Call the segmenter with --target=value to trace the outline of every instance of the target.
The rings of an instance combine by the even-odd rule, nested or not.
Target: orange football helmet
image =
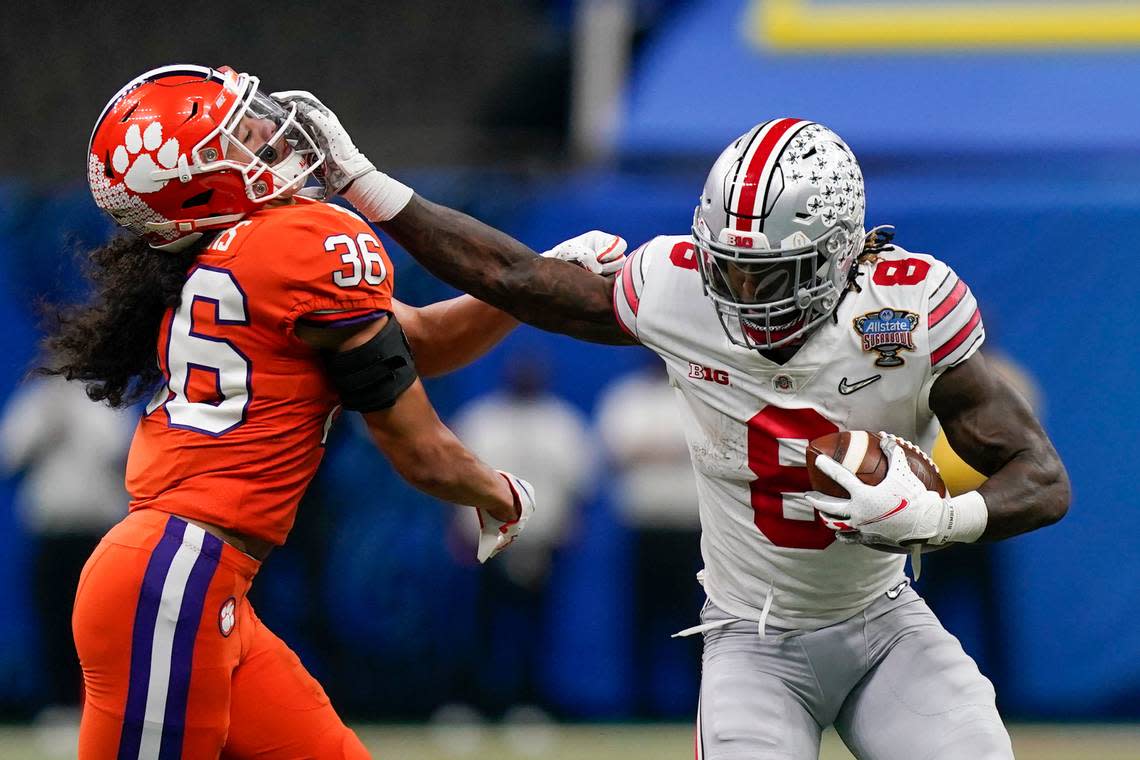
[[[193,65],[172,65],[151,70],[132,80],[111,99],[96,122],[88,149],[88,179],[96,204],[121,225],[146,238],[153,248],[182,249],[197,240],[204,230],[229,226],[262,204],[297,192],[325,158],[305,128],[298,122],[295,105],[284,106],[258,90],[259,78],[224,67],[219,69]]]

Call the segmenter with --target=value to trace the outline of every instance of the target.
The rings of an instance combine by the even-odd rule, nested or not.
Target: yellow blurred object
[[[947,488],[949,495],[953,496],[977,489],[987,478],[972,468],[957,455],[948,442],[944,433],[940,431],[932,451],[931,456],[937,465]]]
[[[1135,46],[1140,40],[1140,7],[1120,0],[936,0],[835,2],[822,3],[809,0],[752,0],[745,22],[746,36],[761,49],[788,51],[875,51],[923,51],[980,49],[1088,49]]]
[[[938,467],[947,488],[949,495],[953,496],[976,489],[987,480],[985,476],[975,470],[960,457],[949,444],[944,432],[940,431],[931,453],[932,458]],[[1037,414],[1041,413],[1040,393],[1035,382],[1025,369],[1021,367],[1008,357],[998,353],[985,353],[985,360],[990,369],[1022,395]]]

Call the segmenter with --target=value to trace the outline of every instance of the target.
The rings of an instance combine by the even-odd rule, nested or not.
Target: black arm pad
[[[418,377],[408,340],[394,315],[390,315],[384,327],[366,343],[347,351],[323,351],[322,355],[329,377],[340,396],[343,408],[363,412],[370,412],[391,407],[397,399]]]

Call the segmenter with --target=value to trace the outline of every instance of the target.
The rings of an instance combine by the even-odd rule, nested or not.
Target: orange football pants
[[[147,509],[135,511],[109,531],[86,564],[79,582],[73,616],[73,632],[87,690],[79,737],[79,760],[208,760],[216,758],[280,760],[370,758],[359,738],[343,724],[318,682],[305,670],[298,657],[258,619],[245,596],[260,563],[200,528],[171,515]]]

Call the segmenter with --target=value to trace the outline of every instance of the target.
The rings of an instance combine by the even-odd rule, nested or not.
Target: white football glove
[[[543,253],[544,257],[554,258],[574,263],[596,274],[609,275],[616,273],[624,264],[624,254],[628,245],[622,237],[597,230],[593,230],[560,243],[553,248]]]
[[[920,543],[943,544],[949,538],[952,510],[947,499],[928,489],[910,468],[905,451],[895,438],[884,435],[881,446],[889,458],[889,469],[882,482],[874,486],[867,485],[836,461],[822,454],[815,460],[819,469],[850,493],[850,499],[837,498],[813,491],[805,493],[808,503],[819,512],[825,525],[836,531],[839,539],[849,543],[874,544],[907,548]]]
[[[535,494],[533,486],[528,482],[507,472],[498,471],[506,479],[519,508],[519,517],[509,522],[499,521],[482,509],[476,508],[480,526],[480,532],[477,553],[478,562],[483,563],[508,547],[522,531],[535,509]]]
[[[286,106],[296,105],[299,120],[303,126],[308,128],[313,138],[325,156],[325,163],[318,171],[324,190],[324,199],[342,192],[355,179],[375,170],[375,166],[359,151],[335,114],[310,92],[299,90],[272,92],[271,97]]]

